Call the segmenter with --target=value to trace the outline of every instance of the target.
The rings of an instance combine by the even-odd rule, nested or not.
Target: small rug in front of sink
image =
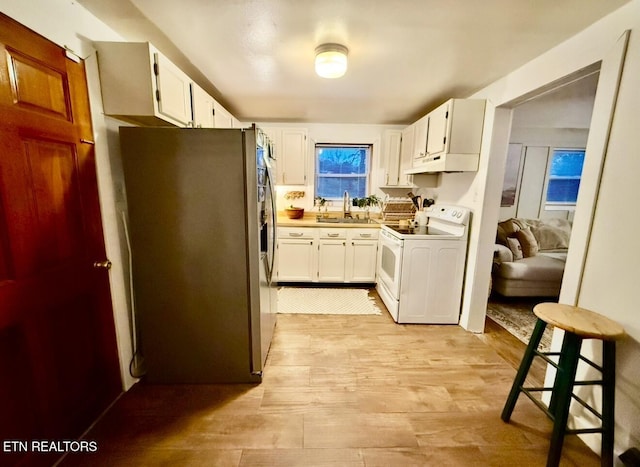
[[[374,299],[368,295],[368,289],[348,288],[318,288],[296,287],[281,287],[278,291],[278,313],[301,314],[335,314],[358,315],[380,315],[381,311],[375,303]]]

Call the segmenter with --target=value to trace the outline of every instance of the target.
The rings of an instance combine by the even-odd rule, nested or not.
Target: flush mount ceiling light
[[[338,78],[344,75],[347,69],[347,60],[348,48],[339,44],[329,43],[318,46],[315,50],[316,53],[315,66],[316,73],[323,78]]]

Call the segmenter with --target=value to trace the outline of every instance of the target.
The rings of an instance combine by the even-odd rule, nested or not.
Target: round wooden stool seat
[[[617,323],[595,312],[582,308],[564,304],[552,303],[542,303],[535,306],[533,310],[536,316],[549,324],[587,339],[616,340],[622,338],[625,334],[624,328]]]

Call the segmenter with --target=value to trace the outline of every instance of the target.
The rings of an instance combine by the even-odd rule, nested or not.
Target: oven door
[[[402,256],[404,241],[394,236],[383,228],[380,233],[380,247],[381,249],[378,275],[378,279],[386,289],[387,292],[392,296],[395,301],[399,300],[400,294],[401,267],[402,263]]]

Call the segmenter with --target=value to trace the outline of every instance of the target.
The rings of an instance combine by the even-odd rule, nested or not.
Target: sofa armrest
[[[514,261],[513,253],[509,248],[503,245],[499,244],[495,244],[494,255],[494,263],[499,264],[505,262],[510,262]]]

